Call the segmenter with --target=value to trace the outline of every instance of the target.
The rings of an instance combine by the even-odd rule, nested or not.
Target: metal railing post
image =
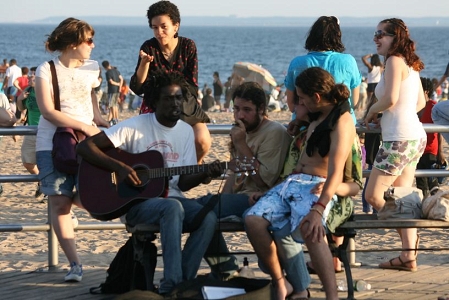
[[[51,220],[51,214],[50,201],[48,201],[47,203],[48,221],[49,226],[50,224],[50,228],[48,231],[48,266],[49,270],[53,270],[57,268],[58,263],[58,242]]]

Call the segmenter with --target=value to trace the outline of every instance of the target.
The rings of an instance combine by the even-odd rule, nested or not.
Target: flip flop
[[[399,256],[389,260],[388,262],[384,262],[380,264],[379,263],[379,268],[386,269],[402,270],[403,271],[415,272],[419,269],[416,267],[411,267],[406,265],[409,264],[412,262],[417,261],[415,260],[411,260],[404,262],[402,260],[400,257],[401,256]],[[400,263],[399,265],[394,265],[393,262],[396,259],[398,259]]]
[[[306,262],[307,269],[309,274],[317,274],[314,268],[310,267],[309,262]],[[343,273],[344,271],[344,269],[340,269],[342,270],[334,270],[336,274],[339,273]]]

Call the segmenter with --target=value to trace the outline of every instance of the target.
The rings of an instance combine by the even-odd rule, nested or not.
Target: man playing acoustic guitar
[[[87,139],[78,146],[77,152],[84,160],[91,164],[108,171],[111,176],[115,178],[109,185],[126,182],[128,186],[146,189],[153,184],[153,180],[146,180],[138,174],[142,168],[137,168],[110,156],[103,152],[114,148],[118,148],[127,152],[137,154],[155,150],[161,153],[165,162],[165,166],[180,170],[184,166],[197,164],[194,141],[194,135],[191,126],[181,120],[184,87],[187,85],[179,73],[160,73],[152,79],[152,95],[145,97],[148,106],[154,109],[154,113],[144,114],[128,119]],[[164,273],[158,293],[165,294],[171,291],[174,286],[182,281],[195,278],[203,256],[215,231],[216,217],[213,212],[209,212],[196,230],[192,231],[181,251],[181,236],[183,229],[186,230],[202,207],[199,203],[184,198],[183,192],[197,186],[209,177],[219,177],[224,170],[220,163],[217,161],[207,167],[207,172],[189,174],[189,169],[177,175],[169,176],[168,186],[163,195],[159,195],[140,201],[130,207],[122,218],[126,223],[132,226],[139,224],[159,224],[160,226]],[[109,201],[106,191],[100,190],[96,201]],[[86,206],[83,201],[82,178],[80,178],[80,190],[81,202]],[[151,170],[144,170],[146,174]]]

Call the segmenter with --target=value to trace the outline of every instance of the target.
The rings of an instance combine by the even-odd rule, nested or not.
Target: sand
[[[31,271],[48,266],[47,247],[47,232],[0,232],[0,272],[4,272],[16,270]],[[36,183],[3,183],[4,191],[1,197],[0,224],[16,224],[47,223],[47,203],[41,203],[42,198],[34,198]],[[103,267],[108,267],[119,248],[124,244],[129,235],[125,230],[90,230],[77,232],[77,246],[84,268]],[[400,240],[395,230],[373,230],[359,231],[356,240],[356,248],[365,251],[371,248],[374,252],[357,253],[357,261],[370,265],[375,264],[397,255],[399,252],[375,252],[380,249],[400,249]],[[20,161],[20,148],[23,137],[18,137],[18,141],[14,142],[11,137],[5,136],[1,146],[0,170],[1,174],[28,174]],[[449,241],[449,235],[438,229],[419,230],[421,237],[420,248],[445,247]],[[206,162],[211,162],[216,159],[223,161],[230,159],[227,148],[229,136],[223,135],[212,135],[213,142],[211,151],[206,158]],[[449,251],[434,252],[430,251],[421,251],[419,257],[419,264],[438,265],[449,260]],[[233,233],[225,235],[230,250],[249,251],[253,250],[244,233]],[[189,197],[196,197],[210,192],[214,193],[218,192],[222,183],[219,179],[208,185],[202,185],[185,194]],[[231,124],[233,120],[232,113],[209,113],[210,117],[218,124]],[[270,118],[285,124],[290,120],[290,112],[270,112]],[[95,220],[90,217],[88,213],[78,208],[73,208],[80,222],[91,222]],[[59,254],[59,266],[66,267],[67,263],[65,256],[60,249]],[[361,199],[360,194],[354,198],[356,205],[356,213],[361,213]],[[121,114],[121,119],[128,118],[134,114],[126,112]],[[251,266],[257,268],[254,256],[251,260]],[[207,272],[207,265],[203,263],[201,272]],[[158,272],[163,267],[159,259]],[[447,144],[445,153],[448,157]]]

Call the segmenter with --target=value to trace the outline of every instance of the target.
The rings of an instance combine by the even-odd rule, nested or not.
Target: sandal
[[[402,270],[403,271],[415,272],[419,269],[416,267],[410,267],[410,265],[411,263],[417,261],[415,260],[410,260],[405,262],[403,261],[402,260],[400,256],[398,256],[398,257],[390,259],[388,262],[384,262],[380,264],[379,263],[379,268],[386,269]],[[400,263],[399,265],[394,265],[393,262],[396,259],[398,259]]]

